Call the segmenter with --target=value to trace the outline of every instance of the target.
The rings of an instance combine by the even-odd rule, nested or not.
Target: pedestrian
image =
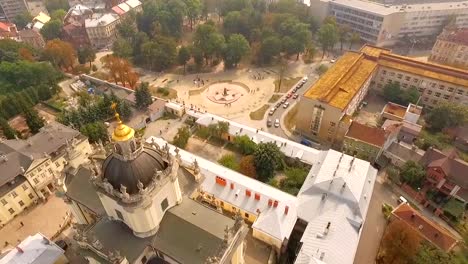
[[[21,227],[24,227],[24,223],[21,221],[20,223]]]

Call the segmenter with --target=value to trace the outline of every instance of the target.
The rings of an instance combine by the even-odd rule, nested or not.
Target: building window
[[[243,214],[245,215],[245,218],[249,218],[249,214],[247,213]]]
[[[12,197],[15,198],[18,196],[16,192],[14,191],[12,191],[11,194]]]
[[[54,171],[50,168],[49,167],[48,171],[51,175],[53,172]]]
[[[36,178],[34,178],[33,181],[36,185],[37,184],[39,183],[39,180]]]
[[[7,203],[8,202],[4,199],[1,200],[2,205],[6,205]]]
[[[440,92],[436,92],[435,95],[436,97],[440,97],[441,93]]]
[[[402,79],[403,75],[402,74],[398,74],[397,77],[398,79]]]
[[[55,166],[58,167],[60,166],[60,164],[57,160],[57,162],[55,162]]]
[[[445,99],[449,99],[451,97],[448,95],[444,95],[443,98]]]
[[[21,207],[25,206],[24,205],[24,202],[21,200],[18,202]]]
[[[119,219],[123,221],[124,221],[123,215],[122,214],[119,210],[115,209],[116,214]]]
[[[22,186],[23,190],[27,190],[28,188],[26,184],[23,184]]]
[[[432,91],[430,90],[426,93],[429,95],[433,94],[432,93]]]
[[[8,210],[10,214],[14,214],[15,213],[14,209],[11,208],[9,209]]]
[[[31,193],[29,193],[28,196],[30,199],[34,199],[34,195]]]
[[[416,78],[414,78],[413,81],[415,83],[417,83],[419,80]]]
[[[168,201],[166,197],[161,203],[161,208],[163,212],[168,208]]]
[[[446,89],[445,88],[445,86],[443,85],[439,85],[439,89],[442,90]]]
[[[411,79],[411,77],[409,76],[405,76],[405,80],[408,81],[412,80]]]
[[[382,73],[384,75],[386,75],[387,71],[385,70],[383,70]]]
[[[448,90],[449,92],[453,92],[454,90],[454,88],[453,87],[449,87]]]

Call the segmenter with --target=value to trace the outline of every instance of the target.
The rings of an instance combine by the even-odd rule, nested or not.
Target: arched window
[[[122,155],[122,148],[119,144],[115,144],[114,146],[115,148],[115,152],[120,155]]]

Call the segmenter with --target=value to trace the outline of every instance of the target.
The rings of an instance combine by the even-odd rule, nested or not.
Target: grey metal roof
[[[90,181],[90,177],[92,176],[92,171],[86,168],[80,167],[78,171],[75,176],[74,175],[67,185],[67,191],[66,196],[75,201],[83,205],[91,210],[95,213],[99,215],[105,215],[105,210],[99,198],[95,189]]]
[[[17,176],[17,177],[13,179],[9,182],[8,183],[1,186],[0,187],[0,197],[4,196],[6,194],[25,182],[26,182],[26,178],[23,176]]]
[[[69,141],[81,134],[73,129],[56,122],[52,122],[47,124],[36,134],[25,140],[16,139],[10,140],[5,140],[0,143],[0,154],[7,159],[0,158],[0,171],[2,172],[0,175],[0,186],[22,173],[21,167],[27,171],[33,160],[43,158],[45,154],[53,156]]]
[[[231,227],[234,225],[234,220],[188,198],[184,198],[182,203],[168,210],[165,214],[156,235],[146,238],[139,238],[133,235],[132,231],[123,223],[119,221],[104,219],[95,224],[89,231],[101,242],[105,250],[119,251],[121,255],[126,257],[131,264],[140,257],[146,247],[151,246],[161,251],[175,259],[181,263],[192,264],[204,264],[209,256],[215,256],[220,252],[224,236],[224,230],[226,226]]]

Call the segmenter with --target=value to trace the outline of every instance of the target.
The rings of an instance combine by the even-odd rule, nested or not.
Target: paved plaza
[[[51,195],[46,203],[39,203],[37,206],[25,211],[16,217],[0,230],[0,251],[2,251],[17,244],[29,235],[33,235],[39,232],[43,234],[47,237],[52,237],[59,229],[64,222],[66,214],[69,210],[68,206],[61,198]],[[21,221],[25,225],[21,227]],[[9,245],[5,246],[7,241]]]

